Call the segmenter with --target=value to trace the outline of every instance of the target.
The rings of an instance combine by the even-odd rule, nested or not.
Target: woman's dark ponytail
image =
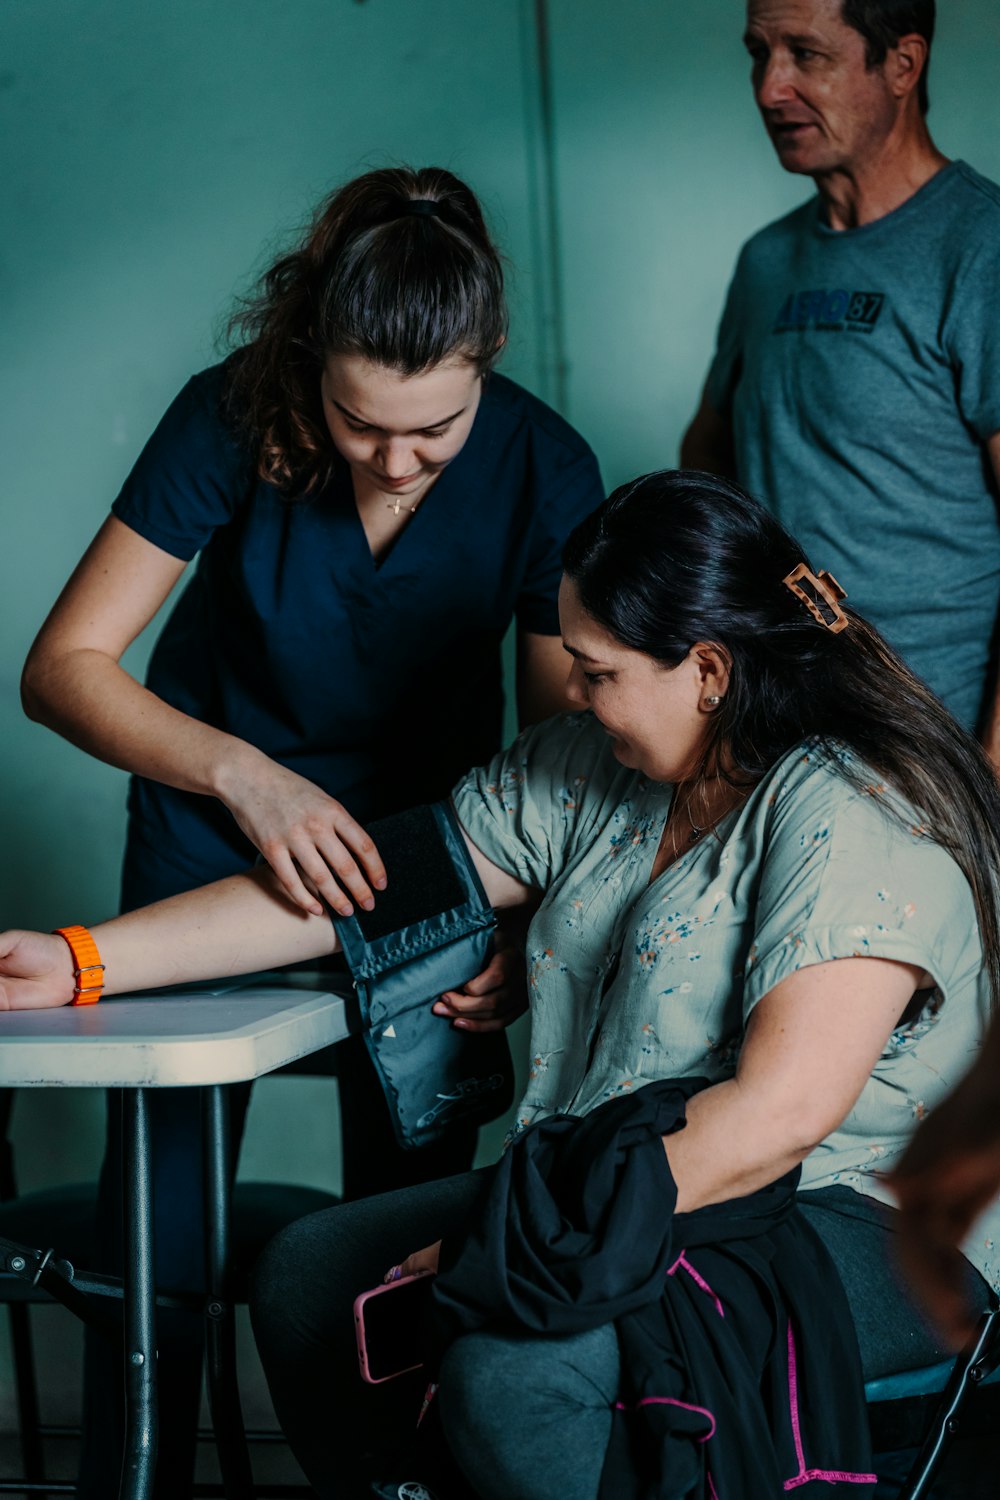
[[[507,322],[502,263],[474,193],[452,173],[436,166],[417,170],[401,167],[369,172],[336,191],[321,205],[299,247],[276,260],[262,276],[257,292],[240,307],[230,322],[230,334],[242,345],[230,359],[227,384],[227,408],[256,449],[259,475],[293,497],[314,492],[325,484],[335,457],[320,405],[319,381],[323,363],[330,354],[352,354],[410,376],[458,355],[487,372],[506,338]]]

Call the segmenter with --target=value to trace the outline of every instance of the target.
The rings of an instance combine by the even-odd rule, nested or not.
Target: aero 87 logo
[[[885,301],[885,293],[837,289],[813,289],[787,295],[777,316],[773,331],[779,333],[809,330],[828,332],[849,331],[871,333],[874,329]]]

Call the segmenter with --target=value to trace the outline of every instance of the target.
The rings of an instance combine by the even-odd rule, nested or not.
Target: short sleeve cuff
[[[452,794],[452,802],[459,822],[477,849],[499,869],[533,887],[543,887],[545,875],[530,856],[530,852],[516,836],[513,829],[507,830],[501,820],[509,815],[504,811],[502,787],[484,783],[485,771],[474,772],[457,785]]]
[[[117,519],[137,534],[157,547],[183,562],[189,562],[200,549],[200,544],[192,546],[190,538],[180,538],[165,529],[152,524],[132,507],[121,494],[112,504],[111,510]]]
[[[935,956],[926,943],[920,940],[919,935],[899,930],[878,930],[876,925],[858,925],[827,928],[810,927],[808,932],[791,932],[764,955],[752,950],[745,972],[743,1010],[745,1019],[759,1001],[789,975],[811,966],[840,959],[860,957],[880,958],[911,964],[927,971],[937,980]]]
[[[974,415],[972,421],[977,435],[984,444],[1000,433],[1000,404],[992,402]]]

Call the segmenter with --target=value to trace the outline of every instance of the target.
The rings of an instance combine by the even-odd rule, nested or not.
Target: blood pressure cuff
[[[431,1006],[444,991],[458,988],[484,969],[490,956],[496,920],[449,802],[415,808],[370,824],[367,828],[386,866],[388,882],[370,913],[356,908],[352,917],[332,916],[357,991],[365,1040],[385,1092],[399,1145],[412,1150],[440,1140],[455,1123],[478,1124],[495,1118],[509,1107],[513,1093],[513,1067],[504,1032],[476,1034],[454,1028],[446,1017],[434,1015]]]

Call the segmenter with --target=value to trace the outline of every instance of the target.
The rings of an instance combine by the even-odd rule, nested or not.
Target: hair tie
[[[832,633],[838,633],[848,626],[848,619],[838,602],[847,597],[846,592],[829,572],[825,571],[815,575],[806,563],[802,561],[782,581],[794,596],[805,606],[816,621]]]
[[[423,198],[408,200],[406,206],[401,209],[399,217],[417,216],[440,217],[440,204],[435,200]]]

